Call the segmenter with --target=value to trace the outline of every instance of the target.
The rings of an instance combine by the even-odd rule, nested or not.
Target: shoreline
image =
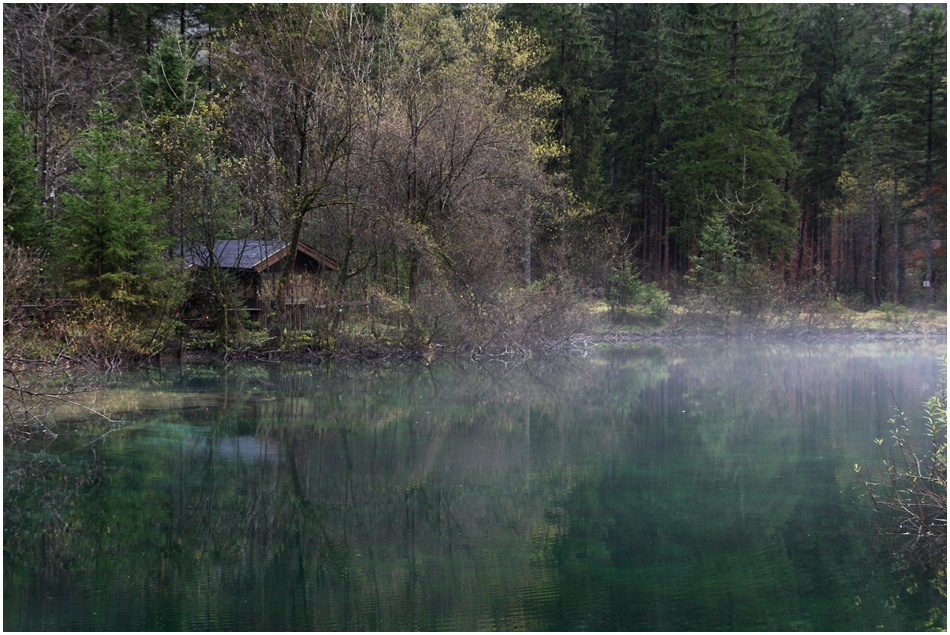
[[[766,343],[793,341],[812,343],[847,343],[852,342],[948,340],[947,331],[929,331],[909,332],[817,330],[770,332],[733,332],[729,333],[695,332],[666,332],[660,331],[640,333],[600,331],[593,330],[575,334],[559,342],[550,342],[524,352],[487,352],[473,353],[471,345],[453,347],[434,345],[425,350],[393,349],[344,352],[324,352],[308,350],[219,352],[213,351],[189,351],[181,355],[168,353],[151,360],[141,360],[141,364],[156,363],[229,363],[236,362],[259,363],[312,363],[335,362],[339,363],[390,360],[430,360],[440,357],[469,357],[476,359],[510,356],[529,356],[535,353],[567,353],[600,345],[621,345],[641,343],[682,343],[708,341],[752,341]]]
[[[42,371],[45,366],[51,369],[117,370],[154,364],[195,363],[313,363],[334,362],[339,363],[387,360],[431,360],[438,357],[450,356],[475,359],[530,357],[535,354],[568,353],[599,345],[621,345],[639,343],[681,343],[703,341],[777,342],[782,341],[845,343],[849,342],[947,340],[946,313],[940,312],[921,322],[917,316],[901,323],[890,322],[856,325],[835,323],[829,319],[823,326],[808,324],[773,326],[760,322],[744,322],[729,324],[702,324],[702,317],[689,326],[674,323],[646,324],[633,320],[624,325],[606,323],[604,319],[590,314],[586,326],[561,339],[534,342],[530,345],[515,344],[510,347],[499,345],[491,347],[474,343],[455,345],[436,343],[417,349],[368,342],[348,350],[324,351],[304,347],[281,349],[248,349],[227,351],[206,349],[166,352],[150,357],[115,362],[91,357],[80,359],[63,355],[54,360],[36,359],[4,358],[4,369],[16,372]]]

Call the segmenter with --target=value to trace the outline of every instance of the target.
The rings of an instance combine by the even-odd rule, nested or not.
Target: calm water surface
[[[29,448],[5,448],[4,545],[4,629],[8,630],[846,630],[922,630],[935,600],[925,591],[907,594],[908,581],[893,571],[852,464],[874,461],[874,438],[886,437],[895,397],[912,418],[936,386],[944,343],[760,344],[705,342],[675,346],[597,347],[584,357],[532,359],[522,365],[437,359],[433,364],[174,366],[114,376],[95,404],[124,422],[111,431],[100,422],[70,421],[56,440]]]

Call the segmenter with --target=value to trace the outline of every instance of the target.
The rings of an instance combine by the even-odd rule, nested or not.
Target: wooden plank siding
[[[290,248],[288,244],[278,241],[251,241],[230,240],[215,242],[212,254],[203,246],[178,246],[172,249],[172,256],[182,257],[187,267],[200,267],[217,266],[232,272],[239,279],[241,286],[239,293],[244,300],[248,311],[259,321],[265,321],[267,312],[266,308],[275,298],[277,284]],[[328,303],[324,272],[338,270],[336,261],[305,244],[299,243],[285,297],[285,307],[293,307],[292,316],[295,324],[302,324],[327,307]]]

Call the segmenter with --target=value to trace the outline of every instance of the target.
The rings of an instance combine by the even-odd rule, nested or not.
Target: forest
[[[660,321],[675,305],[752,316],[816,305],[862,311],[882,307],[942,307],[946,300],[946,13],[944,5],[870,4],[109,4],[6,4],[3,9],[3,201],[5,357],[131,359],[184,350],[425,351],[440,346],[525,350],[582,331],[590,306],[633,307]],[[249,312],[242,280],[224,266],[186,267],[175,247],[212,253],[221,241],[279,241],[291,254],[271,277],[259,312]],[[305,244],[335,264],[311,279],[294,271],[294,257]],[[295,301],[308,284],[306,307]]]

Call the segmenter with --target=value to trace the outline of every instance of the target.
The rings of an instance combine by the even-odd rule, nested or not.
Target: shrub
[[[659,318],[665,314],[669,306],[670,298],[669,294],[661,289],[654,283],[647,283],[641,280],[628,262],[625,262],[609,277],[606,296],[611,312],[616,317],[620,311],[632,306],[642,307],[650,317]]]
[[[530,355],[531,351],[554,347],[566,341],[584,325],[576,308],[579,302],[575,286],[555,274],[551,274],[525,287],[514,287],[479,298],[457,299],[458,312],[450,316],[444,315],[438,332],[440,343],[450,347],[464,347],[474,354],[497,355],[507,354]]]
[[[36,304],[41,295],[42,281],[42,262],[38,255],[26,248],[14,246],[4,241],[3,252],[3,322],[5,351],[16,356],[24,354],[25,340],[30,339],[33,323],[33,312],[28,304]]]
[[[175,319],[158,310],[153,316],[134,315],[115,303],[96,298],[80,298],[71,303],[71,309],[45,323],[45,339],[58,342],[62,352],[74,360],[109,367],[115,367],[129,360],[151,357],[160,353],[179,325]]]
[[[926,448],[919,451],[912,442],[910,425],[902,413],[891,421],[897,425],[888,442],[882,439],[874,440],[880,449],[883,471],[879,480],[865,480],[874,508],[879,512],[884,530],[902,541],[901,557],[909,561],[918,561],[935,568],[938,581],[945,580],[947,515],[947,461],[946,360],[944,360],[940,388],[925,404],[924,429]],[[945,590],[945,582],[941,582],[938,586]]]

